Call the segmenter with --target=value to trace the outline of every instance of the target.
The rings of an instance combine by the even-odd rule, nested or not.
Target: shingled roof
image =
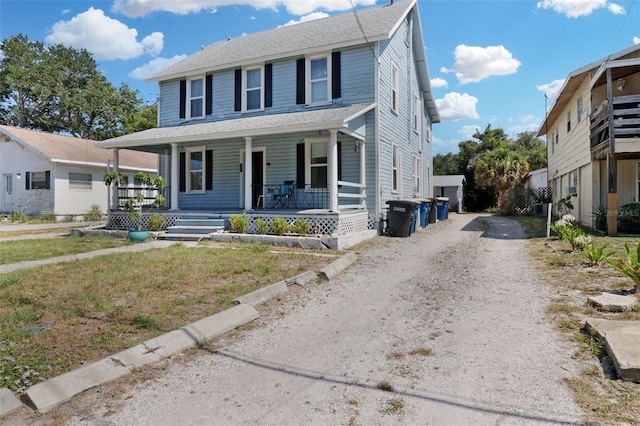
[[[151,82],[183,77],[187,75],[214,71],[254,63],[301,55],[308,52],[333,49],[383,40],[390,37],[415,4],[415,0],[406,0],[380,6],[368,8],[315,20],[256,33],[213,43],[179,62],[150,77],[147,81]]]
[[[63,163],[89,166],[106,167],[108,162],[114,160],[112,151],[95,146],[96,141],[9,126],[0,125],[0,134],[13,141],[23,146],[52,163]],[[156,154],[129,150],[119,150],[119,168],[124,170],[128,169],[133,170],[156,172],[158,165],[158,158]]]

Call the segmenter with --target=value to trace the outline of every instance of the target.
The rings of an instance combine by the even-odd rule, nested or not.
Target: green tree
[[[57,133],[64,132],[78,137],[101,140],[125,134],[129,128],[125,123],[134,123],[133,117],[143,111],[142,103],[137,91],[131,90],[125,83],[119,88],[114,87],[99,70],[96,62],[88,51],[65,47],[61,44],[46,47],[41,42],[31,41],[23,34],[4,39],[0,47],[4,55],[0,60],[0,121],[5,124]],[[141,122],[150,127],[155,127],[155,118],[151,125],[148,120],[140,120],[135,129],[142,130]]]
[[[520,133],[514,143],[515,150],[522,155],[529,165],[531,170],[535,170],[547,167],[547,147],[545,142],[535,136],[535,132],[530,131]]]
[[[529,170],[529,166],[525,159],[516,151],[505,146],[483,152],[477,159],[474,169],[475,180],[478,185],[487,188],[494,188],[497,193],[497,207],[502,212],[506,212],[508,204],[508,191],[521,183]]]

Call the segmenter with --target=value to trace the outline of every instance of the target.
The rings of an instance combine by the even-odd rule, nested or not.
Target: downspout
[[[379,42],[376,42],[374,48],[375,52],[374,63],[374,77],[375,81],[374,90],[374,99],[376,106],[374,114],[375,114],[375,121],[374,125],[375,129],[375,161],[376,165],[375,170],[375,185],[376,189],[375,202],[375,220],[382,220],[382,209],[381,205],[382,191],[380,175],[381,160],[380,159],[381,144],[380,133],[380,65]]]

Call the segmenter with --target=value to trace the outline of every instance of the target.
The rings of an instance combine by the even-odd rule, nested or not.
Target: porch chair
[[[279,192],[273,194],[273,204],[274,208],[290,208],[295,207],[295,181],[289,180],[283,183],[280,187]]]

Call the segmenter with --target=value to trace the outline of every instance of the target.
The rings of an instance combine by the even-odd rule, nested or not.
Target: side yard
[[[603,312],[588,304],[587,298],[604,292],[636,296],[640,302],[639,294],[635,291],[633,279],[613,268],[606,260],[622,261],[626,259],[625,243],[635,252],[640,239],[620,237],[615,238],[586,233],[587,241],[583,248],[580,244],[571,244],[567,239],[552,235],[550,239],[546,239],[546,223],[542,218],[518,218],[532,238],[529,244],[529,251],[540,276],[557,291],[558,296],[548,304],[547,313],[559,330],[576,343],[576,353],[566,355],[581,360],[583,367],[580,375],[567,380],[575,399],[592,421],[599,424],[636,424],[640,416],[640,384],[618,379],[602,342],[585,330],[585,319],[590,318],[603,318],[611,320],[640,320],[640,304],[625,312]]]

